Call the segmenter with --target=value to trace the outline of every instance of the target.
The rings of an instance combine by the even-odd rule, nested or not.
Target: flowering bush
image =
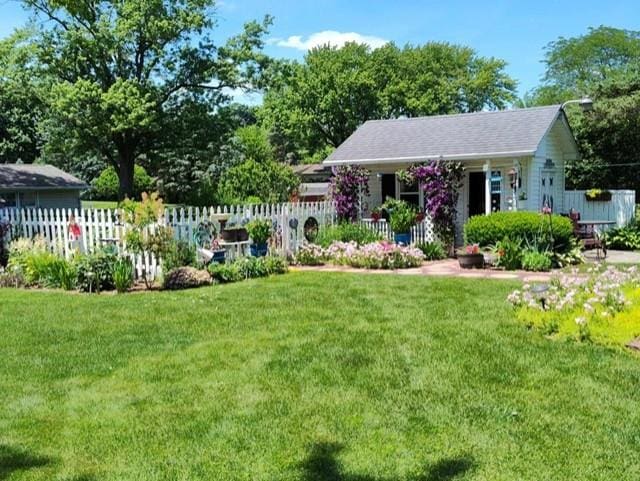
[[[455,221],[457,214],[457,205],[463,174],[463,164],[436,159],[423,164],[412,165],[404,171],[398,173],[399,178],[406,183],[417,183],[424,192],[425,204],[425,209],[431,218],[437,235],[445,243],[454,243]]]
[[[606,268],[596,267],[590,269],[586,276],[579,275],[575,272],[569,275],[563,274],[554,278],[546,290],[527,284],[509,295],[508,300],[517,310],[518,317],[528,325],[542,330],[547,334],[556,334],[575,337],[580,340],[593,340],[604,343],[622,343],[627,342],[640,333],[640,316],[631,316],[630,311],[636,310],[640,313],[640,272],[636,266],[621,271],[613,267]]]
[[[326,258],[326,254],[324,248],[319,245],[315,244],[305,244],[299,248],[298,252],[295,257],[295,263],[301,265],[308,265],[312,266],[317,265],[324,265]]]
[[[402,246],[386,241],[381,241],[359,246],[353,242],[346,243],[340,242],[335,242],[327,248],[326,253],[327,257],[337,264],[359,268],[376,269],[397,269],[415,267],[421,265],[425,257],[421,250],[413,247]]]
[[[337,214],[340,220],[345,220],[352,221],[357,219],[360,205],[360,196],[369,196],[369,171],[359,166],[337,166],[332,169],[332,176],[330,186],[330,190],[333,201],[335,202]]]

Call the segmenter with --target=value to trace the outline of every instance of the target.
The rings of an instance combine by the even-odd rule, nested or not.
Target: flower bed
[[[366,244],[360,246],[354,242],[334,242],[325,249],[313,244],[303,246],[296,257],[296,262],[301,265],[318,265],[328,262],[339,265],[344,265],[357,268],[378,269],[400,269],[420,266],[426,257],[421,250],[413,247],[402,246],[386,241],[380,241]]]
[[[622,271],[612,267],[605,269],[598,267],[589,270],[587,276],[580,276],[575,273],[570,275],[564,274],[553,279],[548,286],[525,284],[522,289],[514,291],[509,295],[508,300],[517,309],[517,317],[531,328],[539,329],[546,334],[562,338],[575,338],[582,341],[592,341],[603,344],[625,344],[640,335],[640,270],[635,266]]]

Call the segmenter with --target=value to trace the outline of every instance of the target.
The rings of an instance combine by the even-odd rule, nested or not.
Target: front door
[[[485,214],[485,172],[469,172],[469,198],[468,209],[469,217]]]

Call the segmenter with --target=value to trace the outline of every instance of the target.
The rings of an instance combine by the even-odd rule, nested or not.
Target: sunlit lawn
[[[192,291],[92,296],[54,292],[0,290],[0,480],[303,480],[307,481],[482,480],[640,480],[640,358],[622,351],[575,343],[553,342],[517,323],[504,298],[515,285],[511,282],[422,278],[407,276],[295,273],[284,276]]]

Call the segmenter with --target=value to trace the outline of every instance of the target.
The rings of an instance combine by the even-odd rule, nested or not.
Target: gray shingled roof
[[[533,154],[537,149],[542,139],[559,115],[560,105],[499,111],[386,120],[374,120],[365,122],[323,162],[327,164],[393,162],[410,162],[441,157],[452,160],[461,160],[479,158],[525,156]]]
[[[20,164],[0,164],[0,190],[33,190],[48,189],[71,190],[82,190],[88,187],[86,183],[76,177],[50,165]]]

